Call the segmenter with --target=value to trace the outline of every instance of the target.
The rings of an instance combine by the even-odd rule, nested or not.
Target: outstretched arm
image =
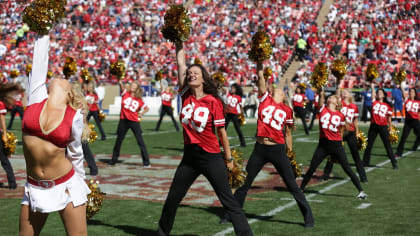
[[[182,43],[176,43],[176,57],[178,68],[178,75],[179,85],[181,88],[184,87],[186,71],[187,66],[186,65],[185,52]]]
[[[373,82],[372,80],[370,87],[371,85],[371,100],[372,102],[376,101],[376,96],[375,87]]]
[[[321,91],[319,93],[319,107],[320,107],[324,106],[325,102],[325,93],[323,88],[321,88]]]
[[[257,83],[258,91],[258,95],[260,96],[264,95],[267,90],[264,75],[262,62],[257,62],[257,71],[258,79]]]
[[[46,79],[48,70],[49,50],[49,35],[43,36],[37,36],[34,47],[33,61],[32,70],[28,80],[28,106],[32,104],[41,102],[48,97],[46,85]]]

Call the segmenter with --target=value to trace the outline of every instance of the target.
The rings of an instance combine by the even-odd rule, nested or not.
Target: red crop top
[[[48,141],[61,148],[65,148],[72,140],[72,131],[73,119],[77,111],[68,106],[67,107],[64,116],[60,124],[54,129],[48,132],[43,132],[41,128],[39,119],[42,111],[47,100],[46,99],[39,103],[32,104],[26,108],[25,113],[22,124],[22,131],[27,134],[39,137]]]

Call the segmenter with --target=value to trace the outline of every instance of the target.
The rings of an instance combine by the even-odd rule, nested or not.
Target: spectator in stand
[[[392,90],[391,92],[393,101],[394,109],[394,119],[398,121],[399,122],[401,122],[402,117],[403,103],[403,95],[399,85],[394,85]]]
[[[312,89],[310,84],[307,84],[307,88],[305,90],[305,95],[308,100],[308,103],[306,105],[306,114],[313,114],[313,106],[315,97],[315,93]]]

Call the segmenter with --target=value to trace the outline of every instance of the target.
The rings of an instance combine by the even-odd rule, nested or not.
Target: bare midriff
[[[256,140],[257,140],[258,143],[265,145],[276,145],[279,144],[275,142],[272,138],[268,137],[260,137],[258,136]]]

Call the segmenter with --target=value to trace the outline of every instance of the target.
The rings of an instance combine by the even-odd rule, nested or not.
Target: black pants
[[[302,107],[294,107],[294,111],[297,117],[299,117],[301,119],[305,132],[306,135],[309,135],[309,130],[306,123],[306,113],[304,108]]]
[[[253,235],[248,223],[245,215],[239,204],[235,199],[228,183],[227,169],[222,156],[221,153],[209,153],[205,151],[197,145],[185,145],[184,150],[184,156],[177,169],[163,208],[161,217],[159,223],[158,235],[169,235],[174,223],[176,212],[179,205],[190,187],[197,177],[201,174],[205,176],[212,186],[220,201],[232,220],[233,225],[236,235]]]
[[[313,156],[308,170],[305,175],[301,185],[301,189],[304,190],[305,186],[310,180],[313,174],[317,168],[327,155],[331,155],[331,157],[338,161],[347,175],[349,176],[351,180],[358,190],[359,192],[363,190],[358,179],[354,172],[352,171],[347,159],[345,151],[342,145],[342,141],[332,141],[325,139],[320,139],[316,150]]]
[[[365,166],[370,164],[371,153],[373,146],[374,142],[378,134],[379,133],[384,145],[388,156],[394,168],[395,167],[397,166],[397,163],[393,153],[389,139],[389,133],[388,128],[385,124],[385,126],[381,126],[374,123],[371,123],[368,133],[368,142],[367,147],[364,153],[363,161]]]
[[[409,134],[412,128],[417,137],[416,140],[418,140],[420,136],[420,122],[419,120],[411,119],[406,119],[405,122],[403,129],[402,135],[398,146],[396,154],[399,156],[401,156],[403,152],[405,143]],[[415,144],[414,147],[416,146]]]
[[[179,131],[179,129],[176,121],[173,115],[173,110],[171,106],[168,106],[162,105],[160,113],[160,117],[156,126],[155,130],[158,131],[161,124],[161,122],[165,114],[169,115],[171,118],[176,129],[176,131]]]
[[[244,106],[244,113],[246,117],[247,115],[247,111],[250,110],[251,110],[251,116],[249,117],[254,117],[255,115],[255,111],[257,110],[257,106],[255,105],[248,105]]]
[[[312,116],[311,121],[309,126],[309,130],[312,130],[314,122],[317,116],[318,112],[318,111],[317,107],[315,107],[312,112],[313,115]]]
[[[140,126],[140,123],[136,121],[132,121],[125,119],[120,119],[117,130],[117,139],[115,145],[113,149],[113,154],[111,163],[116,163],[118,159],[122,142],[129,128],[130,129],[131,129],[135,135],[138,145],[139,145],[144,166],[146,166],[150,164],[149,157],[142,135],[142,130]]]
[[[231,120],[233,122],[234,126],[235,129],[239,137],[240,141],[240,145],[242,146],[246,146],[246,143],[242,132],[240,126],[239,115],[230,113],[226,113],[226,124],[225,126],[227,131],[228,126]]]
[[[12,129],[13,122],[15,117],[16,113],[19,113],[21,120],[23,119],[24,111],[23,112],[23,107],[21,106],[14,106],[11,110],[11,118],[9,122],[9,124],[7,128],[8,129]]]
[[[414,144],[412,148],[413,152],[414,150],[415,152],[420,145],[420,134],[418,134]]]
[[[101,134],[102,139],[105,139],[106,136],[101,124],[99,117],[99,111],[89,111],[88,115],[87,116],[87,121],[88,123],[90,119],[93,115],[93,117],[97,126],[98,127]]]
[[[16,188],[16,182],[12,166],[7,156],[5,155],[3,145],[3,141],[0,140],[0,160],[1,164],[7,175],[7,177],[9,188]],[[1,133],[0,133],[1,136],[3,134]]]
[[[359,154],[357,140],[356,134],[353,130],[343,137],[343,141],[347,141],[347,143],[351,152],[352,156],[356,166],[357,171],[359,175],[360,180],[363,182],[367,181],[367,177]],[[333,165],[333,161],[329,160],[326,165],[324,169],[324,176],[329,177],[329,176],[332,171]]]
[[[90,170],[90,175],[97,175],[98,173],[98,169],[96,164],[92,153],[88,144],[89,143],[83,142],[82,143],[83,154],[86,161]]]
[[[368,116],[367,117],[368,111],[370,115],[371,113],[372,115],[371,110],[372,107],[371,106],[363,105],[362,112],[361,120],[365,122],[369,121]]]
[[[292,194],[298,205],[306,223],[313,223],[314,221],[311,209],[303,193],[299,188],[296,182],[294,174],[289,159],[286,154],[285,144],[269,145],[265,145],[258,143],[256,143],[252,154],[247,164],[246,169],[248,174],[244,184],[239,188],[237,190],[234,195],[242,208],[244,203],[247,193],[255,178],[266,163],[272,163],[276,169],[278,174],[281,176],[289,191]]]

